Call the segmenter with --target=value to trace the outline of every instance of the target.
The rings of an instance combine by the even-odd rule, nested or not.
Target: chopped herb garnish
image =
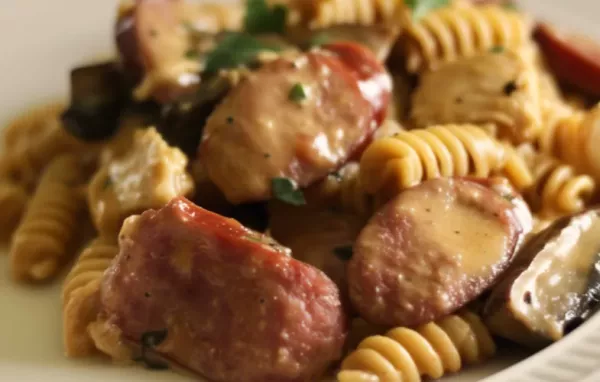
[[[301,190],[298,189],[295,182],[288,178],[280,177],[282,178],[273,178],[271,182],[272,187],[272,191],[275,198],[283,202],[296,206],[305,205],[306,201],[303,194]]]
[[[491,54],[492,53],[496,53],[497,54],[505,52],[503,51],[505,50],[503,46],[495,46],[490,49]]]
[[[514,195],[510,193],[503,193],[502,196],[504,199],[510,202],[511,202],[515,199],[515,195]]]
[[[260,237],[256,236],[249,235],[245,236],[245,238],[250,241],[260,243],[261,243],[262,245],[263,241]]]
[[[274,44],[265,43],[250,35],[241,33],[232,33],[227,36],[207,55],[205,71],[209,73],[215,73],[222,69],[229,69],[238,67],[250,63],[255,60],[258,54],[265,51],[279,51],[280,47]]]
[[[246,5],[246,14],[244,20],[244,30],[249,33],[254,34],[272,33],[279,34],[284,34],[286,23],[288,13],[288,9],[286,6],[279,4],[270,7],[265,0],[247,0]]]
[[[337,171],[329,175],[333,177],[333,179],[334,177],[336,181],[341,182],[343,180],[343,176],[338,172]]]
[[[234,118],[230,116],[226,118],[226,122],[229,124],[233,124],[234,120]]]
[[[505,95],[509,96],[518,89],[517,85],[516,85],[515,81],[510,81],[504,86],[503,91]]]
[[[186,58],[191,59],[197,59],[201,56],[200,55],[199,51],[194,49],[189,49],[191,50],[186,51],[185,56]]]
[[[340,259],[344,261],[347,261],[351,259],[353,254],[353,249],[351,245],[346,245],[348,246],[342,246],[334,248],[333,253]]]
[[[516,3],[512,1],[506,1],[503,5],[504,8],[510,10],[518,11],[518,8]]]
[[[318,33],[313,36],[312,37],[309,42],[309,47],[316,47],[321,46],[327,44],[332,41],[331,40],[331,36],[324,32],[320,32],[322,33]]]
[[[302,84],[299,83],[295,83],[290,90],[289,95],[289,99],[292,101],[297,103],[301,103],[302,101],[306,100],[307,96],[307,92],[305,88]]]
[[[146,368],[157,370],[163,370],[168,368],[167,364],[148,358],[148,350],[151,350],[162,343],[166,338],[168,334],[167,328],[163,330],[144,332],[142,335],[140,340],[141,344],[141,352],[140,357],[135,359],[135,360],[143,363]]]
[[[433,10],[441,7],[449,5],[449,0],[406,0],[405,4],[412,10],[412,15],[413,21],[418,21],[428,13]]]
[[[105,180],[102,187],[103,189],[104,191],[112,186],[112,180],[110,176],[108,176]]]

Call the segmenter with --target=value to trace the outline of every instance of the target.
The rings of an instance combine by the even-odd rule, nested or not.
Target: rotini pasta
[[[119,253],[116,239],[101,237],[94,240],[82,252],[64,282],[62,298],[63,304],[63,338],[66,356],[77,357],[88,356],[95,352],[96,348],[87,331],[89,324],[96,320],[99,308],[98,294],[100,289],[101,278],[113,259]]]
[[[408,26],[404,38],[407,70],[412,73],[420,72],[425,69],[432,69],[438,67],[441,63],[472,56],[499,47],[512,50],[522,47],[530,41],[531,23],[529,19],[521,13],[508,10],[501,6],[495,5],[473,5],[467,2],[457,2],[451,6],[443,7],[429,13],[419,21]]]
[[[547,219],[578,212],[587,206],[596,189],[596,183],[590,176],[578,174],[573,167],[562,163],[558,160],[546,154],[535,152],[534,148],[529,145],[522,145],[517,151],[531,169],[534,180],[531,188],[525,191],[524,195],[533,210],[541,217]]]
[[[540,151],[553,156],[570,165],[580,172],[591,175],[596,180],[600,180],[600,157],[595,146],[600,128],[600,106],[596,106],[589,111],[575,110],[571,108],[556,107],[537,140],[537,146]]]
[[[10,251],[12,276],[16,280],[37,282],[46,281],[56,275],[64,263],[69,260],[82,225],[80,219],[84,210],[85,202],[79,188],[85,181],[88,172],[80,158],[72,154],[65,154],[55,159],[48,165],[30,202],[28,209],[14,235]]]
[[[379,203],[386,201],[403,189],[414,186],[424,180],[441,177],[473,175],[484,178],[494,173],[502,172],[506,165],[506,152],[502,144],[474,125],[448,125],[446,126],[435,126],[424,129],[398,133],[392,137],[384,138],[373,142],[365,151],[360,162],[360,182],[365,191],[376,196]],[[513,175],[514,171],[509,171],[506,176]],[[511,156],[511,160],[518,160]]]
[[[308,23],[310,27],[317,28],[324,28],[336,25],[349,24],[370,25],[391,20],[396,14],[403,2],[399,0],[317,0],[312,2],[312,6],[311,15]]]
[[[0,158],[0,173],[5,177],[20,183],[30,189],[34,188],[45,166],[57,155],[70,152],[80,152],[85,148],[89,148],[86,144],[69,135],[62,127],[60,120],[60,116],[64,108],[63,104],[50,104],[33,110],[13,120],[4,131],[2,146],[2,154]]]
[[[444,64],[434,71],[427,71],[422,75],[419,86],[413,94],[413,108],[411,114],[411,122],[417,127],[421,128],[437,124],[461,123],[488,124],[495,125],[497,136],[518,143],[535,139],[541,127],[541,113],[539,95],[538,74],[534,64],[533,50],[524,48],[518,51],[489,52],[465,59]]]
[[[9,239],[20,220],[25,210],[29,200],[29,196],[27,190],[22,186],[11,181],[0,181],[0,239],[5,240]]]
[[[462,367],[462,363],[471,364],[479,362],[492,356],[495,352],[495,345],[489,332],[477,315],[468,312],[454,315],[413,329],[400,327],[391,330],[384,336],[372,336],[362,341],[356,350],[344,359],[336,380],[343,382],[379,381],[420,382],[425,375],[432,378],[440,378],[447,372],[458,372]]]

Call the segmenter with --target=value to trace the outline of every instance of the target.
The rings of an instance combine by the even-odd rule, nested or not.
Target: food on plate
[[[347,278],[351,301],[362,317],[372,323],[391,326],[415,326],[439,319],[455,311],[476,298],[493,284],[510,263],[525,232],[512,203],[497,192],[469,180],[448,178],[431,180],[403,192],[376,212],[359,235],[354,245],[352,257],[348,263]]]
[[[496,350],[495,344],[488,330],[477,315],[467,311],[456,315],[450,315],[438,321],[426,323],[415,328],[397,327],[382,335],[368,337],[359,344],[356,350],[346,357],[337,376],[338,381],[343,382],[376,381],[421,382],[423,377],[440,378],[447,372],[456,373],[466,364],[473,364],[481,362],[493,356]]]
[[[542,346],[561,339],[600,308],[598,260],[600,213],[592,206],[600,200],[597,185],[600,180],[600,111],[595,42],[566,36],[549,24],[534,24],[532,17],[506,0],[245,0],[234,4],[173,0],[123,0],[116,13],[114,34],[117,57],[96,63],[76,63],[71,73],[69,105],[52,102],[11,120],[0,136],[0,238],[10,245],[9,272],[17,283],[41,284],[56,278],[76,256],[62,285],[62,339],[69,358],[102,357],[151,369],[169,368],[214,382],[316,382],[320,380],[416,382],[458,372],[466,365],[485,361],[495,353],[493,334],[527,346]]]
[[[212,181],[222,190],[229,201],[235,203],[268,200],[272,194],[272,178],[288,178],[300,187],[306,187],[338,168],[353,155],[358,155],[375,130],[381,123],[389,101],[391,82],[384,68],[367,48],[354,43],[335,43],[292,58],[281,58],[266,64],[255,72],[247,75],[218,105],[207,121],[198,153]]]
[[[534,35],[535,39],[544,53],[548,63],[559,80],[573,86],[582,91],[594,96],[600,96],[600,67],[597,62],[600,57],[600,44],[585,36],[570,34],[545,23],[541,23],[536,27]]]
[[[501,174],[512,161],[521,159],[513,157],[500,142],[475,125],[444,125],[399,132],[391,136],[377,140],[368,146],[360,161],[360,180],[366,192],[375,196],[379,204],[386,202],[403,190],[417,185],[423,181],[442,177],[469,176],[485,177]],[[510,171],[506,175],[514,175],[521,178],[521,174]],[[520,165],[524,170],[529,171],[525,165]]]
[[[78,138],[85,141],[101,140],[110,137],[117,129],[121,112],[127,99],[126,87],[123,83],[123,76],[113,61],[74,69],[71,73],[71,100],[70,107],[62,115],[63,126],[69,133]]]
[[[73,154],[65,154],[53,159],[44,172],[22,220],[13,236],[10,249],[10,265],[13,278],[18,281],[45,282],[56,276],[61,269],[70,259],[74,254],[82,227],[81,219],[85,217],[85,201],[81,188],[89,174],[88,170],[78,157]]]
[[[600,263],[600,243],[598,239],[600,230],[600,210],[593,209],[581,213],[561,218],[533,237],[521,248],[510,271],[504,276],[504,280],[494,288],[485,308],[485,319],[488,326],[494,333],[525,345],[538,346],[563,338],[568,331],[588,317],[598,305],[600,294],[598,267]]]
[[[237,222],[202,209],[179,197],[160,210],[150,210],[125,222],[119,236],[120,253],[105,275],[101,291],[102,312],[107,324],[116,326],[127,340],[135,342],[143,341],[145,333],[164,332],[162,341],[151,349],[167,360],[214,381],[308,381],[317,379],[332,362],[340,358],[347,329],[346,318],[336,285],[322,271],[292,258],[288,250],[266,236],[245,228]]]
[[[500,137],[517,143],[531,140],[538,135],[541,127],[540,100],[537,74],[534,64],[534,54],[525,48],[515,51],[502,48],[497,51],[489,50],[461,60],[440,64],[436,70],[424,71],[412,98],[411,122],[417,127],[422,128],[438,124],[459,124],[463,123],[490,124],[495,128]]]
[[[406,58],[406,67],[408,71],[414,73],[429,69],[436,69],[440,64],[450,61],[455,61],[492,50],[498,48],[511,50],[519,48],[529,43],[532,26],[531,22],[526,14],[495,4],[473,5],[466,1],[453,1],[448,5],[431,10],[420,18],[413,17],[413,22],[408,25],[406,32],[406,37],[402,41]]]
[[[94,354],[97,350],[93,340],[88,333],[88,327],[96,320],[100,307],[100,286],[104,272],[108,269],[113,259],[118,254],[119,250],[115,237],[98,237],[91,242],[81,253],[64,281],[62,294],[63,314],[63,340],[66,356],[71,357],[85,357]]]
[[[186,172],[187,158],[179,149],[168,146],[153,127],[143,130],[139,130],[134,133],[131,145],[124,155],[113,158],[99,168],[89,184],[88,203],[94,224],[97,230],[102,233],[115,234],[119,231],[122,221],[128,216],[142,212],[147,209],[161,207],[173,198],[190,194],[193,190],[194,186],[191,176]]]

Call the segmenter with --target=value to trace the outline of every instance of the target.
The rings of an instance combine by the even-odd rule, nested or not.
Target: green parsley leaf
[[[318,33],[311,37],[310,41],[309,42],[309,47],[316,47],[321,46],[327,44],[331,42],[331,37],[328,33],[322,32]]]
[[[217,72],[221,69],[226,69],[235,68],[251,62],[255,59],[258,54],[264,51],[279,51],[280,47],[273,44],[264,43],[254,37],[247,34],[239,33],[232,33],[225,37],[207,56],[205,68],[206,72],[213,73]]]
[[[253,242],[260,243],[262,244],[263,242],[262,238],[261,238],[257,236],[252,235],[248,235],[244,237],[246,238],[246,239]]]
[[[283,178],[273,178],[271,183],[272,185],[272,191],[275,198],[283,202],[296,206],[305,205],[306,201],[303,194],[301,190],[298,189],[296,184],[291,179],[282,177]]]
[[[406,0],[406,4],[412,11],[412,17],[414,21],[418,21],[428,13],[433,10],[442,7],[449,5],[449,0]]]
[[[288,13],[288,9],[286,6],[279,4],[272,7],[269,7],[265,0],[247,0],[246,5],[246,13],[244,21],[244,30],[249,33],[254,34],[272,33],[283,34],[285,30],[286,22]]]
[[[515,2],[511,1],[508,1],[503,4],[503,7],[508,10],[517,11],[519,10],[517,5]]]
[[[104,182],[103,185],[102,189],[105,190],[111,187],[113,183],[112,184],[112,180],[110,176],[107,176],[107,177]]]
[[[334,248],[333,252],[339,259],[343,261],[347,261],[351,259],[353,254],[353,249],[351,245],[346,245],[348,246],[342,246]]]
[[[307,96],[307,93],[305,88],[302,84],[298,83],[296,83],[291,88],[288,96],[290,100],[297,103],[301,103],[302,101],[306,100]]]
[[[199,59],[200,55],[200,54],[197,50],[193,49],[191,49],[185,52],[185,58],[190,59]]]
[[[505,50],[503,46],[495,46],[490,49],[491,54],[492,53],[499,54],[504,52],[504,50]]]

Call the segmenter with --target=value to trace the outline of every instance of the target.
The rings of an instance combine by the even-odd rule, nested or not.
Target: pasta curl
[[[0,159],[0,173],[5,177],[13,180],[24,185],[30,189],[34,188],[45,166],[58,155],[71,152],[81,152],[89,146],[68,134],[63,128],[60,120],[60,116],[65,107],[61,104],[56,103],[47,105],[34,109],[12,121],[4,130],[2,142],[2,155]]]
[[[367,193],[375,195],[377,203],[385,202],[402,190],[418,184],[424,180],[445,177],[470,175],[480,177],[485,177],[504,170],[507,162],[506,151],[502,144],[474,125],[448,125],[430,127],[426,129],[401,132],[393,136],[374,141],[365,151],[360,162],[360,181]],[[506,174],[513,183],[519,183],[510,178],[512,171]],[[510,160],[520,160],[511,156]]]
[[[382,21],[389,21],[396,15],[398,8],[404,3],[400,0],[317,0],[313,2],[312,16],[309,22],[309,26],[315,28],[324,28],[332,26],[345,24],[372,25]]]
[[[99,303],[98,299],[101,280],[105,270],[110,266],[112,260],[117,254],[119,250],[115,239],[101,237],[92,241],[82,252],[63,284],[62,300],[63,304],[63,338],[66,355],[70,357],[77,357],[88,356],[95,352],[95,346],[87,331],[88,325],[97,319]]]
[[[497,5],[473,5],[467,2],[457,2],[451,6],[443,7],[428,13],[420,21],[409,26],[405,33],[405,52],[407,63],[407,70],[412,73],[420,72],[425,69],[435,68],[442,63],[476,55],[496,47],[512,50],[519,48],[529,42],[533,23],[527,17],[520,12],[516,12]]]
[[[65,154],[55,159],[48,165],[32,198],[28,209],[14,235],[10,251],[12,274],[15,280],[39,282],[48,280],[57,274],[64,263],[68,261],[73,252],[73,246],[78,238],[81,225],[80,219],[85,209],[85,201],[80,189],[81,185],[85,182],[88,172],[77,156],[72,154]]]
[[[343,382],[360,382],[365,381],[380,382],[420,382],[425,375],[432,378],[440,378],[447,372],[457,372],[462,368],[462,364],[472,364],[480,362],[495,354],[496,347],[488,330],[476,314],[465,312],[458,315],[452,315],[438,321],[426,324],[414,329],[401,327],[390,330],[385,336],[371,336],[362,341],[356,350],[344,359],[336,380]]]
[[[538,154],[529,144],[518,149],[519,153],[528,164],[532,171],[534,182],[531,188],[523,194],[533,211],[543,218],[548,219],[578,212],[584,209],[589,203],[596,190],[596,183],[592,177],[580,174],[571,166],[562,163],[558,160],[546,154]]]
[[[26,208],[29,201],[29,195],[26,189],[20,185],[10,181],[0,181],[0,239],[5,240],[9,239],[17,226]]]

